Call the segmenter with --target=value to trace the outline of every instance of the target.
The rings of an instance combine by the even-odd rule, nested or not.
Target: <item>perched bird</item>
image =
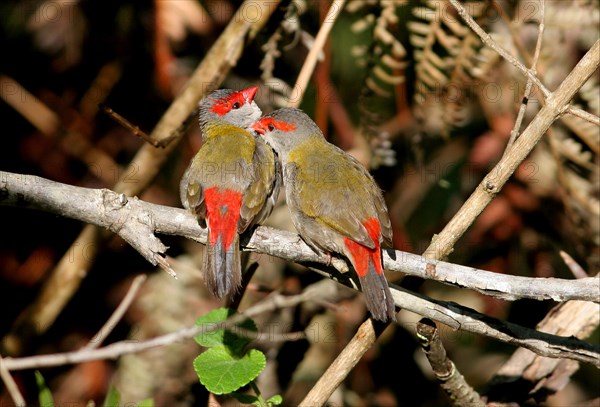
[[[382,321],[395,320],[395,308],[393,299],[383,272],[381,248],[382,242],[391,243],[392,233],[391,225],[382,193],[366,169],[353,157],[326,141],[317,125],[300,109],[283,108],[265,116],[252,125],[253,129],[264,137],[267,142],[275,151],[281,161],[287,203],[294,226],[305,241],[318,252],[343,254],[352,264],[359,278],[367,307],[374,318]]]
[[[279,164],[276,160],[273,152],[259,136],[246,129],[261,116],[261,111],[254,101],[257,88],[253,87],[240,91],[221,89],[212,92],[199,103],[199,117],[203,144],[190,163],[181,180],[180,195],[183,206],[196,216],[201,226],[208,228],[208,238],[203,266],[205,283],[209,291],[215,296],[221,298],[235,293],[241,285],[241,264],[239,244],[239,235],[250,227],[263,221],[270,213],[277,198],[280,183],[278,173]]]

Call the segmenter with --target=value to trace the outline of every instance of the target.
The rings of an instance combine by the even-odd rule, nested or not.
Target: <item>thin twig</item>
[[[440,234],[435,237],[425,253],[429,257],[437,259],[444,258],[453,250],[454,245],[500,190],[514,172],[532,150],[558,116],[562,114],[571,99],[578,90],[593,73],[600,63],[600,40],[598,40],[579,62],[561,84],[558,89],[547,98],[546,104],[537,114],[508,152],[485,177],[473,193],[445,227]]]
[[[567,266],[573,274],[577,279],[586,278],[588,277],[588,273],[572,258],[569,254],[562,250],[560,250],[559,254]]]
[[[331,30],[336,20],[344,5],[345,0],[334,0],[325,19],[305,60],[297,79],[294,89],[295,92],[298,92],[298,96],[288,102],[288,107],[298,107],[302,101],[302,97],[306,90],[308,83],[316,65],[318,57],[324,46]]]
[[[505,149],[504,156],[512,146],[518,136],[528,103],[532,88],[533,83],[530,77],[528,77],[521,105],[513,128],[510,134],[510,138]],[[537,75],[536,70],[537,63],[539,58],[544,30],[545,4],[545,0],[540,0],[540,20],[537,39],[536,46],[530,70],[534,75]]]
[[[82,348],[76,351],[18,358],[4,358],[4,367],[10,371],[58,366],[95,360],[110,359],[115,359],[125,354],[141,352],[150,349],[169,345],[193,337],[202,333],[207,333],[222,329],[231,329],[248,318],[252,318],[264,313],[287,307],[291,307],[314,298],[310,291],[298,295],[286,297],[279,294],[274,294],[244,311],[229,318],[221,323],[187,327],[168,334],[163,335],[147,340],[134,342],[130,340],[120,341],[98,349]]]
[[[17,385],[5,364],[4,359],[0,356],[0,376],[5,385],[7,390],[13,401],[17,407],[25,407],[26,405],[24,398],[19,389]]]
[[[471,309],[452,302],[431,300],[424,296],[401,288],[396,288],[391,291],[397,305],[404,309],[445,324],[454,329],[484,335],[509,344],[526,348],[540,355],[555,358],[567,358],[591,364],[600,368],[600,346],[588,343],[572,337],[564,337],[537,331],[533,329],[488,317]],[[246,311],[218,324],[207,326],[196,326],[184,328],[174,332],[143,341],[135,342],[128,340],[119,342],[97,349],[82,349],[73,352],[18,358],[5,358],[4,363],[8,371],[57,366],[101,359],[114,359],[125,354],[137,352],[171,344],[204,333],[219,329],[228,329],[234,327],[247,318],[252,318],[263,313],[286,307],[294,306],[306,301],[318,300],[317,291],[308,290],[300,295],[287,297],[275,294],[251,307]],[[350,356],[344,365],[357,360],[353,356],[358,352],[364,353],[372,344],[376,338],[370,332],[377,332],[379,328],[374,328],[370,320],[366,322],[372,327],[364,331],[359,330],[359,335],[355,335],[356,340],[362,342],[353,347],[357,350],[347,351]],[[377,324],[381,329],[385,328],[385,324]]]
[[[577,121],[573,116],[576,116],[594,124],[599,125],[597,117],[592,114],[580,109],[576,110],[567,109],[571,115],[564,115],[560,116],[561,121],[574,133],[579,136],[584,143],[596,154],[600,153],[600,148],[597,143],[578,130]],[[506,17],[506,13],[502,12],[502,7],[494,0],[494,4],[501,14],[503,20],[510,31],[513,41],[526,63],[531,64],[533,61],[533,57],[529,55],[529,54],[522,42],[517,31],[513,26],[511,20]],[[545,101],[541,94],[541,90],[535,88],[540,97],[538,100],[541,105],[545,105]],[[538,71],[538,74],[543,74],[543,71]]]
[[[138,137],[155,147],[161,146],[158,140],[153,139],[146,133],[137,126],[135,126],[125,118],[116,112],[111,108],[107,106],[102,103],[101,102],[98,106],[100,110],[119,124],[132,133],[137,137]]]
[[[600,126],[600,117],[572,105],[569,105],[567,109],[567,113],[580,118],[591,123],[597,125],[595,126]]]
[[[547,99],[552,93],[547,89],[535,74],[531,71],[516,58],[500,45],[487,33],[477,23],[468,13],[466,9],[456,0],[450,0],[450,2],[470,28],[480,37],[483,43],[493,49],[530,79],[540,90]],[[568,112],[600,126],[600,117],[588,113],[579,108],[566,104],[562,113]]]
[[[122,318],[146,280],[147,276],[143,274],[134,278],[127,293],[113,313],[98,332],[87,345],[82,348],[86,349],[95,349],[99,347],[117,325],[117,324]]]

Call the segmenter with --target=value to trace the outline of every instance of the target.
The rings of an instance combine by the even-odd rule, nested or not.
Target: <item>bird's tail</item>
[[[239,246],[239,235],[235,233],[228,247],[224,242],[223,234],[218,234],[214,245],[209,243],[206,247],[204,257],[204,278],[207,288],[215,297],[222,298],[227,297],[235,293],[239,288],[241,284],[241,260]],[[210,240],[212,234],[218,233],[211,230],[208,235]]]
[[[396,315],[394,301],[390,290],[381,266],[381,259],[374,260],[374,257],[382,255],[379,249],[377,253],[370,253],[367,272],[363,275],[359,275],[359,278],[367,307],[374,318],[383,322],[396,320]]]
[[[394,301],[383,271],[380,241],[380,227],[379,222],[373,218],[367,220],[363,224],[367,230],[374,244],[373,248],[367,247],[348,238],[345,239],[345,244],[350,255],[350,259],[357,273],[365,299],[366,305],[373,317],[375,319],[385,322],[389,320],[396,321],[396,315]]]
[[[234,294],[240,287],[242,278],[241,269],[241,263],[237,225],[240,216],[241,196],[240,192],[229,190],[218,190],[214,188],[205,190],[206,214],[208,229],[208,240],[204,257],[204,277],[207,288],[215,297],[222,298]]]

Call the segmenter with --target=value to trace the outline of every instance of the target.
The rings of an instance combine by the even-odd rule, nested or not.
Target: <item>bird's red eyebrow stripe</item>
[[[211,108],[211,111],[215,113],[220,116],[222,116],[227,113],[231,111],[232,106],[235,102],[239,102],[242,106],[246,101],[242,92],[235,92],[229,96],[221,99],[216,100],[214,104]]]
[[[267,132],[270,125],[279,130],[286,132],[295,131],[297,127],[295,124],[276,120],[270,117],[265,117],[256,122],[251,127],[259,133],[263,134]]]

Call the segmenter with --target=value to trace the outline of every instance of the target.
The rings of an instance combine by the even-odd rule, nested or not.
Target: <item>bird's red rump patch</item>
[[[375,249],[371,249],[356,242],[349,238],[344,238],[344,242],[350,253],[357,273],[359,277],[364,277],[368,271],[368,263],[370,258],[373,261],[375,269],[378,274],[382,274],[383,270],[380,253],[380,245],[379,241],[380,235],[380,226],[379,221],[375,218],[371,218],[362,223],[375,245]]]
[[[297,128],[295,124],[276,120],[270,117],[264,117],[254,123],[251,127],[260,134],[264,134],[270,131],[277,129],[286,132],[294,131]]]
[[[221,237],[225,250],[229,249],[235,233],[237,233],[237,223],[240,216],[240,211],[242,200],[242,194],[236,191],[215,187],[205,189],[204,195],[206,206],[206,216],[210,232],[210,244],[215,245],[219,236]]]

